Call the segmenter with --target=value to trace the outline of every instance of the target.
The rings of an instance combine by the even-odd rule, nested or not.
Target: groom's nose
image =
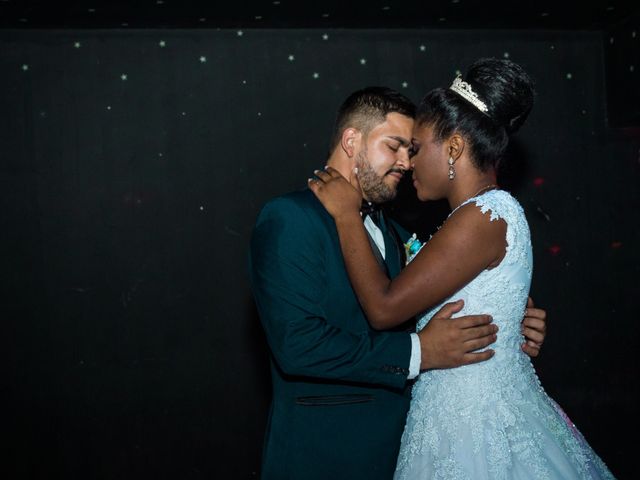
[[[398,152],[398,156],[396,162],[396,166],[401,168],[406,171],[412,169],[412,163],[409,154],[409,149],[402,148]]]

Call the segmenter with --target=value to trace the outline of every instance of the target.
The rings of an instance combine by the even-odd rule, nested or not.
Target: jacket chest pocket
[[[333,406],[366,403],[374,401],[374,396],[370,394],[344,394],[340,395],[312,396],[304,396],[296,397],[295,402],[297,405],[308,406]]]

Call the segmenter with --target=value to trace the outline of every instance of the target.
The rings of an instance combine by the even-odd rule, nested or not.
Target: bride
[[[472,65],[465,76],[456,78],[449,89],[439,88],[428,93],[420,104],[413,132],[413,183],[420,201],[446,198],[452,210],[443,225],[419,251],[409,250],[408,265],[392,282],[380,269],[373,254],[359,212],[361,197],[356,168],[349,181],[329,167],[308,184],[335,220],[346,265],[353,286],[370,322],[378,329],[393,328],[418,314],[418,331],[426,327],[432,315],[447,301],[464,299],[464,309],[459,313],[483,311],[491,315],[500,332],[494,345],[495,355],[488,361],[458,368],[423,371],[414,386],[395,474],[395,479],[610,479],[614,477],[559,406],[543,390],[529,358],[519,347],[522,342],[520,322],[526,305],[532,274],[532,253],[529,228],[521,205],[508,193],[497,186],[496,172],[511,136],[522,125],[533,105],[533,81],[520,66],[506,59],[481,59]]]

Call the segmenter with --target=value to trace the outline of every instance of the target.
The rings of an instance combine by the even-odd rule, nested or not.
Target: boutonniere
[[[407,260],[406,261],[407,264],[413,259],[424,245],[417,237],[415,232],[408,240],[404,245]]]

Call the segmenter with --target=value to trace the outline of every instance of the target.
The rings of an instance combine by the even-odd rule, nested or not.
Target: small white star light
[[[74,48],[78,49],[81,48],[81,42],[77,41],[74,44]]]
[[[366,65],[367,61],[365,58],[361,58],[359,61],[361,65]]]
[[[567,73],[566,75],[566,79],[570,80],[571,78],[572,80],[572,75],[571,73]]]
[[[503,55],[504,58],[508,59],[510,56],[509,52],[504,52]]]
[[[241,35],[242,37],[244,32],[242,30],[238,30],[237,32],[237,36],[241,37]]]
[[[460,75],[463,73],[458,69],[456,69],[455,72],[456,76]]]
[[[206,63],[207,61],[207,60],[206,56],[200,56],[199,60],[201,64],[202,63]]]
[[[122,74],[120,77],[122,81],[126,81],[128,79],[128,75],[126,74]]]
[[[24,71],[28,71],[29,69],[29,65],[27,64],[23,64],[21,67],[22,70]]]
[[[295,56],[293,54],[289,54],[291,55],[288,55],[288,60],[291,62],[295,60]]]
[[[403,88],[407,88],[408,86],[408,82],[404,81],[403,81],[401,85],[402,85]]]
[[[159,46],[159,47],[163,48],[166,47],[166,42],[164,40],[160,40],[158,44]]]
[[[426,51],[426,46],[424,45],[420,45],[419,49],[423,52]]]
[[[312,76],[314,79],[318,79],[319,78],[319,74],[318,72],[314,72]]]
[[[325,34],[322,35],[322,39],[326,41],[327,40],[329,39],[329,35],[325,33]]]

